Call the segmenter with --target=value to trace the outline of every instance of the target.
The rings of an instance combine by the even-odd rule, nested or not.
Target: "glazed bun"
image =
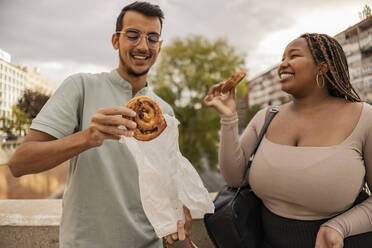
[[[130,100],[125,106],[135,111],[137,116],[130,118],[138,124],[134,130],[134,137],[138,140],[144,141],[148,141],[153,139],[160,135],[167,125],[162,112],[159,106],[152,98],[145,96],[139,96]]]

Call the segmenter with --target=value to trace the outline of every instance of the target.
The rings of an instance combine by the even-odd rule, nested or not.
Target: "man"
[[[160,36],[162,28],[163,13],[159,6],[144,2],[135,2],[123,8],[117,20],[116,31],[111,38],[114,49],[119,51],[119,67],[109,73],[91,74],[76,74],[67,78],[33,121],[28,134],[9,162],[9,166],[14,176],[18,177],[23,175],[40,172],[53,168],[70,158],[70,167],[63,202],[63,211],[60,229],[60,247],[90,247],[129,247],[162,247],[162,242],[157,237],[142,208],[140,197],[137,166],[126,145],[117,142],[121,135],[132,137],[136,123],[126,118],[136,115],[133,111],[123,106],[134,96],[145,95],[150,96],[158,102],[164,113],[174,115],[171,107],[152,92],[147,83],[147,73],[157,58],[161,45]],[[186,238],[183,222],[177,223],[178,233],[167,236],[168,242]],[[190,228],[190,214],[187,214],[186,230]],[[128,130],[123,130],[120,126],[125,126]]]

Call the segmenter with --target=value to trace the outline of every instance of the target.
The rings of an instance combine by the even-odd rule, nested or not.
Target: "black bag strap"
[[[248,171],[248,170],[251,166],[252,162],[260,144],[266,132],[268,127],[272,120],[279,111],[279,106],[275,106],[271,108],[269,115],[265,121],[263,126],[260,132],[258,137],[254,148],[251,154],[248,162],[247,165],[244,170],[242,181],[240,184],[240,185],[234,198],[237,196],[240,191],[240,190],[243,185],[247,175]]]

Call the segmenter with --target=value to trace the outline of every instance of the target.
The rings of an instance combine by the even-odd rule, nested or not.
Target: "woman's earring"
[[[324,78],[321,74],[322,79],[322,83],[320,86],[319,79],[319,73],[317,73],[316,78],[316,82],[318,87],[320,88],[324,88],[325,84]]]

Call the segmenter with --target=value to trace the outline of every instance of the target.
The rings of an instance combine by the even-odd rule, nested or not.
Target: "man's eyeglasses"
[[[120,34],[120,33],[124,34],[128,41],[134,46],[138,45],[142,38],[144,36],[146,39],[147,44],[150,49],[156,49],[160,47],[162,42],[162,40],[160,40],[160,34],[156,33],[151,33],[145,34],[135,29],[128,29],[124,31],[118,31],[115,33]]]

